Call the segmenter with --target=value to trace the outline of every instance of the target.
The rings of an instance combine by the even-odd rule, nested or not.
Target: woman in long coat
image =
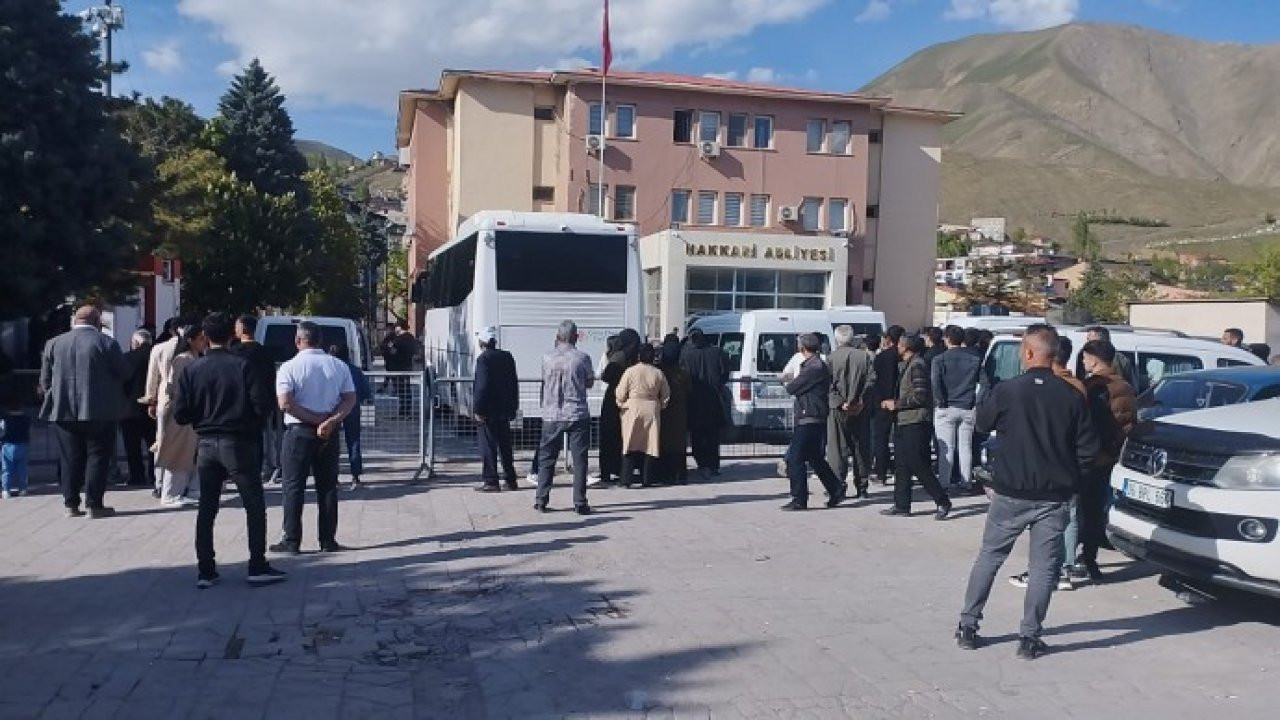
[[[641,341],[639,334],[633,329],[624,329],[609,343],[607,364],[601,375],[601,380],[606,386],[601,408],[599,431],[599,464],[602,484],[610,484],[620,475],[623,455],[621,418],[616,396],[616,388],[624,372],[636,363]]]
[[[679,363],[681,344],[675,335],[668,335],[661,348],[660,367],[670,389],[670,400],[662,411],[660,421],[660,454],[661,476],[667,481],[677,484],[687,484],[688,407],[692,384],[689,374]]]
[[[156,444],[153,448],[156,472],[162,476],[161,505],[179,507],[196,504],[196,499],[187,496],[188,488],[194,488],[194,495],[198,495],[198,483],[192,483],[197,447],[197,437],[192,426],[177,424],[173,416],[172,404],[178,373],[202,354],[207,346],[202,329],[196,324],[181,329],[172,360],[160,367],[160,391],[156,410],[159,427]]]
[[[653,346],[647,344],[639,347],[638,362],[623,373],[616,390],[616,398],[621,411],[623,456],[622,463],[622,484],[628,488],[632,485],[637,464],[642,466],[642,486],[648,487],[656,484],[657,459],[660,451],[660,416],[670,397],[670,389],[662,372],[653,365],[657,356]]]

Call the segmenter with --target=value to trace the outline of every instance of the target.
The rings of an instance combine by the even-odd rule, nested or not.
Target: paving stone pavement
[[[306,718],[968,718],[1133,718],[1273,717],[1280,697],[1280,604],[1263,600],[1187,607],[1158,586],[1150,570],[1107,553],[1111,582],[1055,595],[1046,638],[1056,652],[1031,664],[1013,658],[1022,592],[999,582],[983,627],[992,644],[973,653],[956,649],[951,638],[967,573],[980,537],[984,500],[960,499],[953,521],[881,517],[889,489],[876,487],[871,502],[805,513],[779,513],[786,482],[773,476],[773,460],[728,465],[721,482],[660,489],[592,491],[595,516],[571,513],[568,488],[557,487],[547,516],[532,511],[532,492],[472,493],[475,467],[452,465],[428,484],[410,485],[402,468],[372,474],[368,488],[342,495],[339,540],[352,549],[339,555],[314,553],[315,505],[306,508],[304,555],[274,560],[290,577],[284,584],[252,589],[243,582],[246,555],[243,514],[228,494],[216,529],[222,583],[206,592],[194,588],[193,511],[159,509],[146,491],[112,489],[107,496],[121,515],[108,520],[63,519],[54,488],[0,503],[0,718]],[[271,541],[280,522],[279,494],[269,492]],[[1007,571],[1021,571],[1021,547]]]

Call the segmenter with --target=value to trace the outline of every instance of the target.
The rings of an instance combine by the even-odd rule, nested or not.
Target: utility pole
[[[104,48],[107,75],[105,83],[105,93],[107,97],[112,97],[112,82],[115,71],[113,59],[112,38],[114,31],[124,28],[124,11],[122,7],[113,4],[114,0],[106,0],[104,5],[87,8],[79,13],[80,19],[89,26],[90,32],[98,37]]]

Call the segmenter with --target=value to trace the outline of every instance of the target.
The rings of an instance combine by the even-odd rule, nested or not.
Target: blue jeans
[[[29,445],[25,443],[18,444],[5,442],[0,447],[0,485],[4,491],[14,492],[27,490],[28,485],[28,461]]]
[[[826,459],[824,443],[826,434],[826,423],[807,423],[796,426],[785,456],[790,485],[790,492],[793,502],[802,505],[807,505],[809,492],[806,466],[811,467],[818,476],[831,499],[841,497],[844,493],[841,480],[837,478]]]
[[[354,479],[362,475],[363,468],[362,447],[361,439],[362,433],[361,407],[357,404],[350,414],[342,421],[342,431],[345,441],[350,471]]]

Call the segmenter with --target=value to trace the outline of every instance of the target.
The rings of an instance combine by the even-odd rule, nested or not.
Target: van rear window
[[[295,344],[296,326],[292,324],[274,324],[267,326],[262,343],[272,360],[277,363],[283,363],[294,357],[297,353]],[[322,347],[326,350],[334,344],[352,350],[348,346],[348,341],[345,329],[341,326],[321,325]]]

